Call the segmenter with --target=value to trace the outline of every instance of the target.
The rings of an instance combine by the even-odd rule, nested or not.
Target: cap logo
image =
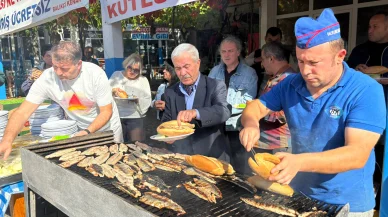
[[[329,32],[327,32],[327,35],[329,36],[340,33],[340,28],[337,29]]]

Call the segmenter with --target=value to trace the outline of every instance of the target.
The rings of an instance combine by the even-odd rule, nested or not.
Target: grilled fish
[[[325,211],[311,211],[309,212],[305,212],[301,214],[298,215],[298,217],[325,217],[327,216],[327,212]]]
[[[101,147],[99,146],[93,146],[95,147],[91,147],[81,153],[83,155],[88,155],[86,156],[93,155],[94,155],[98,149],[99,150]]]
[[[129,165],[134,165],[136,164],[136,160],[137,158],[132,154],[128,154],[124,155],[124,157],[123,162]]]
[[[166,159],[163,161],[167,163],[178,167],[182,169],[181,170],[185,169],[188,167],[184,165],[183,165],[182,161],[174,158],[168,158],[170,159]],[[186,161],[183,162],[186,163]]]
[[[216,198],[222,198],[222,194],[218,187],[213,184],[210,183],[204,180],[200,179],[194,178],[194,182],[197,186],[202,187],[208,189],[211,193],[215,195]]]
[[[257,208],[272,212],[273,212],[280,215],[296,217],[300,214],[295,210],[281,205],[276,205],[267,203],[264,201],[256,197],[257,198],[245,198],[241,197],[240,199],[244,202],[248,204]]]
[[[182,170],[180,166],[179,165],[171,164],[173,163],[168,163],[164,161],[156,161],[155,163],[154,161],[155,168],[157,164],[158,165],[164,167],[162,168],[167,168],[165,167],[172,169],[172,171],[179,172]]]
[[[87,167],[91,165],[94,161],[94,157],[87,157],[85,158],[76,165],[79,167]]]
[[[116,174],[115,170],[113,170],[113,169],[110,165],[106,164],[102,164],[101,167],[103,171],[104,176],[108,178],[114,178]]]
[[[175,155],[175,154],[165,149],[156,148],[156,147],[148,151],[148,153],[155,154],[153,155],[158,155],[164,158],[168,158],[176,156]]]
[[[142,149],[139,147],[133,144],[127,144],[127,146],[131,149],[128,151],[133,152],[135,151],[142,152]]]
[[[119,152],[115,154],[110,157],[106,162],[107,163],[105,164],[114,165],[122,159],[123,155],[123,153]]]
[[[108,152],[109,152],[109,148],[105,145],[103,146],[99,146],[99,149],[95,151],[95,154],[98,156],[102,155]]]
[[[104,177],[103,170],[101,166],[97,164],[93,164],[88,167],[86,167],[87,172],[88,171],[95,176],[97,176]]]
[[[139,199],[139,201],[146,204],[160,209],[165,208],[173,210],[177,212],[179,214],[177,215],[182,215],[186,213],[182,207],[170,199],[166,197],[162,196],[152,192],[145,192],[143,196]]]
[[[145,151],[150,151],[148,150],[153,149],[151,147],[146,144],[136,141],[135,144],[135,145]]]
[[[190,182],[185,182],[187,183],[183,183],[184,187],[190,192],[196,196],[206,201],[212,202],[215,203],[215,199],[214,197],[214,202],[209,200],[208,195],[206,194],[202,191],[194,184]]]
[[[169,189],[170,186],[167,186],[162,179],[161,180],[158,176],[154,176],[147,174],[145,174],[140,184],[140,188],[148,187],[150,190],[155,192],[159,193],[163,192],[169,195],[171,195],[171,191]]]
[[[195,168],[190,167],[188,168],[183,170],[184,173],[188,175],[195,176],[193,175],[200,177],[200,178],[205,180],[213,184],[216,184],[216,181],[208,174],[198,170]]]
[[[116,169],[116,173],[115,175],[118,181],[125,185],[129,186],[134,185],[134,178],[132,176],[124,174],[122,171],[117,171]]]
[[[135,151],[131,153],[137,158],[140,158],[146,160],[148,160],[148,156],[144,154],[140,151]]]
[[[76,148],[70,148],[68,149],[60,150],[46,156],[44,157],[47,159],[58,157],[60,157],[65,154],[76,151]]]
[[[147,155],[149,158],[150,160],[150,158],[156,160],[161,161],[165,159],[159,155],[154,154],[150,153],[147,153]]]
[[[119,151],[118,146],[117,144],[113,144],[115,145],[111,145],[109,148],[109,152],[110,150],[111,154],[115,154],[119,152],[118,149]]]
[[[70,159],[67,161],[62,162],[60,165],[61,167],[66,168],[78,163],[79,162],[85,158],[87,156],[81,155],[77,155],[79,156],[75,156],[75,157]]]
[[[154,166],[158,169],[170,172],[180,172],[170,167],[165,166],[155,163],[154,162]]]
[[[134,172],[129,165],[125,164],[121,162],[118,163],[113,166],[116,172],[121,172],[126,175],[132,176],[134,173]]]
[[[75,152],[71,152],[63,155],[58,159],[61,161],[67,161],[71,159],[76,157],[77,156],[81,155],[81,151],[73,151]]]
[[[124,145],[126,144],[120,143],[119,146],[119,152],[122,152],[123,153],[128,151],[128,146]]]
[[[179,159],[185,162],[185,160],[188,155],[185,154],[175,153],[174,157],[172,158]]]
[[[123,184],[119,182],[113,181],[115,182],[112,182],[113,185],[120,190],[126,193],[135,198],[137,198],[141,196],[141,192],[136,189],[137,188],[132,185],[133,186],[128,186]]]
[[[146,160],[139,158],[137,159],[136,160],[136,161],[138,165],[142,171],[147,172],[155,170],[155,166],[151,163]]]
[[[94,159],[94,164],[96,164],[100,165],[106,162],[110,155],[110,152],[107,152],[99,156]]]

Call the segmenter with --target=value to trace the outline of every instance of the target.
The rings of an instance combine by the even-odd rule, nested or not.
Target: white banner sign
[[[90,0],[0,0],[0,35],[10,34],[10,33],[33,27],[34,26],[39,25],[57,18],[72,10],[87,6]]]
[[[116,22],[135,16],[162,9],[165,8],[187,3],[195,1],[196,0],[100,0],[101,4],[101,8],[103,19],[103,21],[110,24]]]

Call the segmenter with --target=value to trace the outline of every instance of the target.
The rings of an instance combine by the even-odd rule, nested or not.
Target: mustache
[[[183,76],[180,78],[186,79],[187,78],[191,78],[191,76],[187,74]]]

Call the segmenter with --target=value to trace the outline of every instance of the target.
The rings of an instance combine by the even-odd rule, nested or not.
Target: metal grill
[[[147,174],[159,176],[167,185],[171,186],[172,192],[170,198],[183,207],[186,212],[185,216],[268,216],[275,217],[280,215],[253,207],[241,201],[239,197],[252,197],[253,195],[246,190],[236,185],[224,180],[218,179],[216,185],[221,191],[223,196],[222,199],[218,199],[216,204],[210,203],[199,198],[186,190],[183,186],[176,188],[176,186],[185,182],[193,180],[193,177],[183,173],[168,172],[156,169],[155,171],[148,172]],[[297,194],[292,197],[287,197],[260,190],[256,193],[266,201],[275,204],[283,205],[296,210],[300,213],[311,211],[313,207],[326,212],[329,217],[346,215],[346,208],[327,204],[320,201],[314,200],[300,194]],[[93,183],[95,187],[104,189],[112,193],[111,196],[118,196],[129,204],[139,206],[144,210],[157,216],[176,216],[175,212],[168,209],[160,209],[141,203],[136,199],[114,187],[111,183],[114,180],[103,177],[95,177],[83,168],[78,167],[75,165],[67,169],[59,168],[62,170],[69,170],[75,175],[80,176],[88,181]],[[58,142],[50,144],[42,144],[30,147],[28,149],[38,155],[44,156],[57,150],[72,147],[89,147],[104,144],[114,144],[111,136],[102,135],[96,135],[92,138],[75,141],[70,140]],[[60,164],[57,158],[48,160],[43,158],[45,161],[49,161],[55,164]],[[137,207],[129,206],[128,213]],[[79,192],[79,194],[88,194],[88,192]],[[48,201],[56,205],[56,201]],[[60,206],[66,207],[66,204],[60,204]],[[142,193],[149,190],[144,190],[140,189]],[[76,183],[66,183],[69,185]]]

